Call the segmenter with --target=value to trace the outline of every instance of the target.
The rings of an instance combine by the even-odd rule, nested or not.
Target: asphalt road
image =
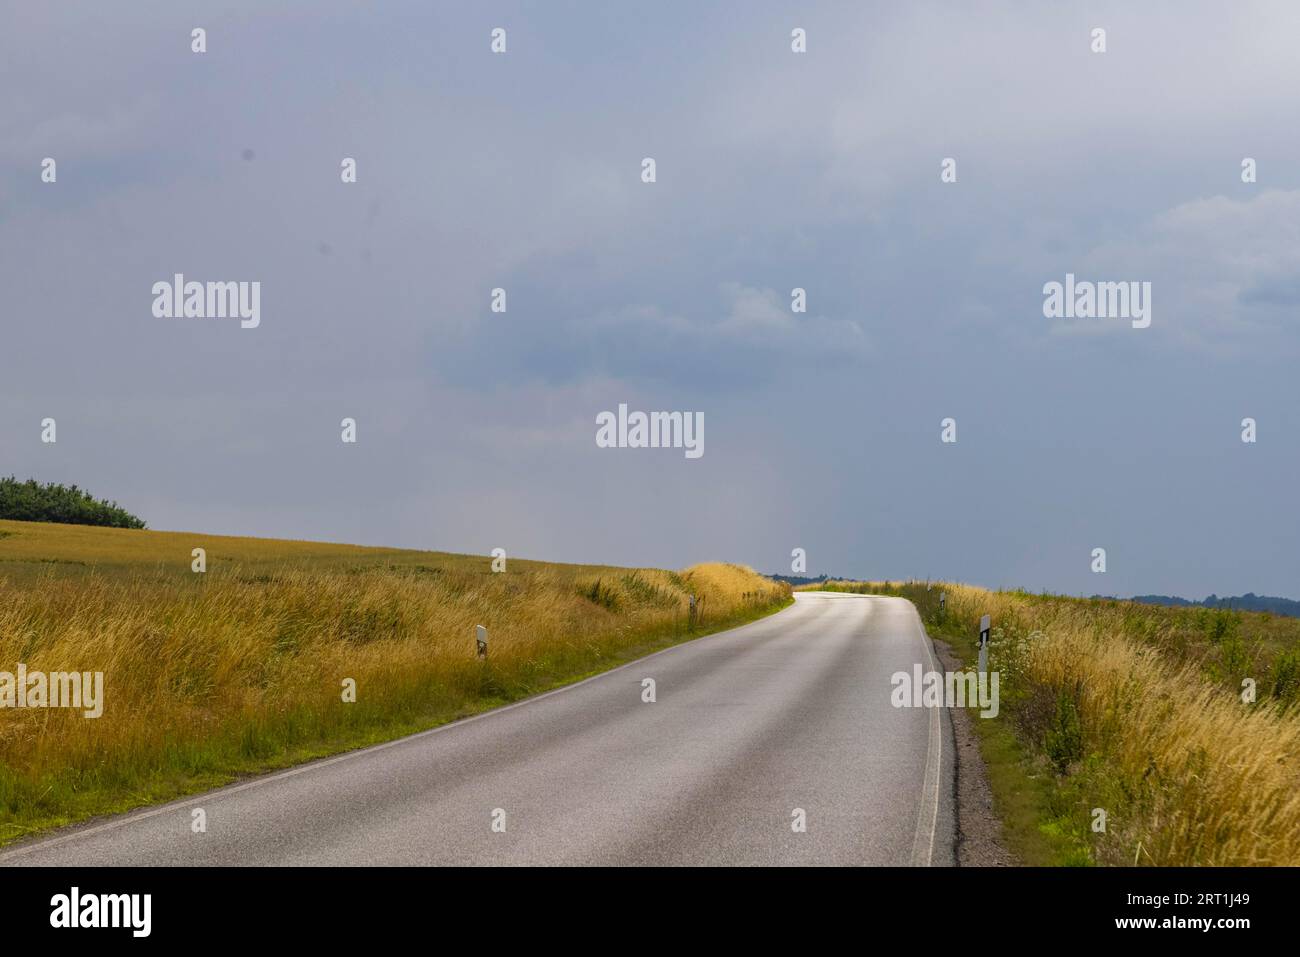
[[[259,778],[163,806],[92,823],[0,852],[0,865],[810,865],[942,865],[954,863],[953,754],[948,714],[940,710],[891,706],[891,674],[938,667],[913,606],[899,598],[799,592],[793,607],[755,623],[680,645],[572,686],[424,733]],[[195,808],[206,812],[206,834],[191,828]],[[643,702],[644,678],[654,678],[655,702]],[[795,808],[805,811],[806,832],[794,831]]]

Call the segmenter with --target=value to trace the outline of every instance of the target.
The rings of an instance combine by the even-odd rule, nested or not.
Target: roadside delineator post
[[[989,640],[991,628],[990,615],[984,614],[980,619],[979,652],[978,670],[981,674],[987,672],[987,648]]]
[[[477,656],[480,660],[485,660],[487,655],[487,630],[485,626],[476,625],[476,634]]]
[[[939,598],[939,606],[940,612],[944,612],[946,604],[946,593],[941,591]]]

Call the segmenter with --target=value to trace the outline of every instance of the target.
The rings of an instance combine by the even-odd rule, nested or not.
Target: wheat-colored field
[[[104,716],[92,719],[67,709],[0,709],[0,844],[41,828],[193,792],[250,773],[415,731],[593,673],[650,650],[759,616],[789,603],[789,589],[735,564],[701,564],[680,572],[507,560],[504,573],[493,573],[490,558],[338,545],[0,521],[0,670],[104,672]],[[475,654],[475,626],[487,626],[489,655],[481,662]],[[207,572],[191,571],[192,548],[206,548]],[[355,683],[355,702],[343,701],[348,680]],[[689,611],[689,595],[700,597],[695,617]]]
[[[1121,602],[997,592],[961,585],[831,583],[831,588],[898,593],[915,602],[932,634],[974,637],[982,613],[993,618],[988,667],[1001,673],[1002,715],[1036,758],[1028,773],[1050,776],[1058,790],[1056,799],[1092,862],[1105,864],[1206,865],[1300,865],[1300,719],[1291,664],[1300,641],[1300,621],[1250,613],[1229,616]],[[1242,701],[1247,679],[1255,684],[1255,702]],[[1105,831],[1094,830],[1095,808],[1105,812]],[[939,593],[946,593],[946,610],[938,611]]]

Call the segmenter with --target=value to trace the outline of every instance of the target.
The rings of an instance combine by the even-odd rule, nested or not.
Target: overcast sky
[[[87,487],[166,529],[344,541],[561,560],[676,567],[719,558],[789,572],[792,548],[806,548],[810,575],[931,577],[1077,593],[1300,594],[1300,54],[1300,3],[1265,3],[429,3],[57,3],[0,3],[0,471]],[[178,273],[189,279],[261,282],[261,323],[153,317],[151,286]],[[1152,322],[1044,318],[1042,286],[1066,277],[1152,283]],[[706,451],[597,448],[596,415],[618,407],[703,413]],[[357,159],[358,182],[341,183],[342,157]],[[339,440],[343,417],[357,419],[357,444]],[[207,53],[191,53],[192,28],[207,29]],[[807,313],[790,311],[792,288],[807,289]],[[1257,419],[1258,442],[1241,442],[1242,418]],[[943,418],[957,420],[957,443],[939,441]],[[57,443],[40,442],[44,417],[57,419]],[[492,28],[506,29],[507,53],[491,53]],[[492,288],[507,290],[507,312],[490,311]],[[957,182],[940,182],[943,158],[957,160]],[[642,158],[657,160],[657,182],[641,182]],[[793,28],[807,30],[807,53],[791,52]],[[1095,547],[1107,549],[1107,573],[1090,571]],[[1241,182],[1244,157],[1257,160],[1257,183]],[[40,181],[44,157],[57,160],[57,182]],[[1091,52],[1093,28],[1106,29],[1106,53]]]

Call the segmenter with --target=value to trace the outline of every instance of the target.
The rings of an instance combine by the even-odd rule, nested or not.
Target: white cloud
[[[1220,350],[1295,349],[1300,295],[1300,191],[1267,190],[1244,200],[1222,195],[1186,202],[1159,214],[1138,227],[1133,237],[1100,245],[1084,259],[1091,278],[1152,281],[1154,310],[1152,329],[1190,346]]]

